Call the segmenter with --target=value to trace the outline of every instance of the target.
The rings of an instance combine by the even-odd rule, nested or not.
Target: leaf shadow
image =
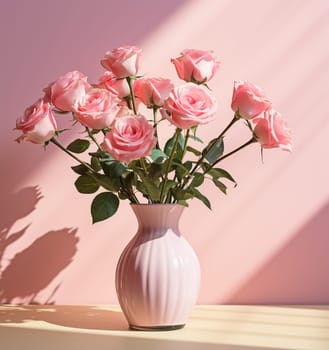
[[[1,268],[1,264],[4,253],[8,246],[12,244],[24,235],[30,225],[26,226],[22,229],[11,234],[11,230],[15,222],[27,216],[35,210],[37,204],[42,197],[40,190],[38,186],[31,186],[23,188],[16,192],[12,193],[8,193],[4,196],[6,205],[2,207],[1,211],[0,230],[0,270]]]
[[[77,251],[77,244],[79,240],[77,236],[77,229],[67,228],[59,230],[53,230],[48,232],[35,240],[26,248],[15,255],[11,260],[7,267],[2,271],[0,281],[0,303],[14,303],[21,302],[36,303],[37,299],[38,293],[48,286],[60,272],[66,268],[72,261],[74,256]],[[58,284],[46,302],[51,303],[50,299],[54,294],[59,286]]]

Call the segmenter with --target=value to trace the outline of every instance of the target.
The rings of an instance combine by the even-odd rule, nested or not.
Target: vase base
[[[184,327],[186,325],[184,324],[180,324],[176,325],[172,325],[154,326],[143,326],[133,325],[129,325],[129,328],[132,330],[145,331],[167,331],[180,329]]]

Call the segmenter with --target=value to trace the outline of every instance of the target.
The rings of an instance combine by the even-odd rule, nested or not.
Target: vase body
[[[120,305],[131,329],[147,330],[176,329],[184,326],[196,301],[198,293],[200,280],[200,268],[198,259],[193,249],[180,233],[178,225],[180,217],[184,209],[182,205],[170,204],[131,204],[138,221],[138,231],[121,254],[116,271],[116,289]]]

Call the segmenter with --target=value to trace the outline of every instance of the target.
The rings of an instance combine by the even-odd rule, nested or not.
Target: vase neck
[[[139,205],[133,203],[132,208],[137,218],[140,230],[143,229],[165,229],[169,228],[174,229],[178,229],[179,220],[183,211],[185,207],[181,205],[175,204],[143,204]]]

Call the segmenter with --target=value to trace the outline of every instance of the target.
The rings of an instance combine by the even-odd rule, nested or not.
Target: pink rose
[[[149,124],[145,117],[139,114],[140,115],[128,115],[122,116],[116,119],[111,130],[105,135],[104,141],[100,146],[111,155],[115,159],[119,161],[127,162],[144,157],[149,155],[156,143],[156,139],[154,136],[154,130],[151,124]]]
[[[203,83],[210,80],[218,70],[220,62],[216,60],[213,51],[207,51],[191,49],[186,49],[181,52],[181,56],[175,59],[171,59],[171,61],[175,66],[179,78],[188,82],[192,82]]]
[[[139,67],[139,61],[142,50],[139,48],[132,46],[126,46],[124,47],[120,47],[106,53],[104,58],[101,61],[102,66],[106,69],[110,70],[115,74],[117,78],[125,78],[130,76],[134,76],[137,74]]]
[[[104,89],[95,88],[91,88],[83,95],[80,98],[75,104],[73,109],[75,114],[75,118],[81,123],[86,126],[93,129],[102,129],[108,127],[112,124],[114,119],[116,115],[119,110],[119,100],[117,96]]]
[[[107,89],[108,90],[112,93],[116,95],[120,98],[124,98],[130,95],[130,91],[128,83],[125,79],[117,79],[113,72],[109,71],[107,71],[99,78],[99,82],[98,87]]]
[[[79,98],[84,95],[86,90],[90,87],[87,81],[87,77],[79,71],[73,71],[67,73],[59,78],[54,82],[44,89],[45,95],[45,100],[50,102],[56,107],[61,110],[66,111],[72,111],[72,107]]]
[[[38,144],[42,144],[51,139],[55,134],[57,127],[55,119],[52,113],[51,108],[49,103],[45,103],[42,99],[40,99],[25,110],[24,114],[22,118],[16,121],[16,129],[22,131],[23,135],[16,139],[17,142],[28,141]]]
[[[147,107],[154,107],[152,106],[160,107],[164,105],[164,100],[168,97],[170,92],[174,87],[174,86],[169,79],[159,78],[143,78],[137,79],[134,83],[134,90],[135,96],[141,100]]]
[[[286,122],[281,116],[280,114],[273,109],[265,111],[263,117],[258,117],[253,119],[252,121],[255,125],[254,129],[254,133],[258,141],[263,148],[280,148],[284,150],[291,151],[292,149],[291,144],[292,140],[291,133],[290,129],[288,129]]]
[[[234,112],[238,112],[240,117],[244,119],[250,119],[260,114],[271,107],[272,103],[270,99],[264,95],[260,88],[246,81],[235,81],[232,100],[231,107]]]
[[[208,123],[214,119],[217,108],[217,103],[206,87],[202,85],[197,85],[193,83],[187,83],[175,88],[169,95],[164,104],[164,109],[168,111],[169,115],[166,111],[162,110],[162,115],[168,119],[173,124],[177,127],[183,129],[187,129],[196,125]]]

